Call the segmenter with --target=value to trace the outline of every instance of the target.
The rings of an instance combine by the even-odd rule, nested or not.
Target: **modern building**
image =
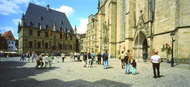
[[[64,13],[51,9],[50,8],[48,4],[47,7],[43,7],[32,3],[29,3],[26,13],[22,15],[21,23],[18,24],[18,32],[19,48],[19,52],[25,52],[29,51],[42,52],[55,52],[59,51],[60,52],[65,52],[67,55],[68,53],[76,51],[76,36],[74,33],[74,31],[69,21]]]
[[[190,16],[190,9],[187,8],[190,4],[188,0],[98,0],[98,12],[94,16],[96,23],[93,27],[97,29],[98,33],[95,33],[96,38],[98,38],[97,43],[97,47],[92,47],[93,50],[97,48],[102,52],[108,49],[108,53],[113,55],[113,57],[117,57],[121,51],[125,51],[130,50],[132,58],[136,59],[138,60],[142,58],[142,50],[146,50],[148,54],[149,59],[152,55],[153,50],[159,51],[159,55],[163,58],[171,59],[172,38],[170,34],[173,32],[174,34],[173,39],[175,40],[174,45],[174,50],[173,50],[175,61],[183,62],[188,63],[190,56],[190,38],[189,40],[190,34],[190,26],[189,22]],[[88,34],[92,33],[89,29],[86,33],[86,37],[89,41],[89,44],[94,42],[89,39],[92,36]],[[92,25],[90,19],[88,26]]]
[[[10,51],[16,51],[17,49],[15,45],[16,43],[16,41],[11,31],[10,30],[6,32],[3,34],[3,37],[7,40],[8,48],[6,51],[12,52]]]

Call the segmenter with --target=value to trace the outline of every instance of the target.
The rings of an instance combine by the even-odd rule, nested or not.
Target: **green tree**
[[[7,50],[8,46],[7,41],[4,37],[0,35],[0,50]]]

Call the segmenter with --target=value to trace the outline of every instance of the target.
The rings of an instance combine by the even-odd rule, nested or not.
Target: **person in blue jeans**
[[[104,68],[105,69],[107,69],[108,61],[108,55],[107,50],[103,55]]]
[[[125,73],[128,74],[129,74],[131,61],[130,54],[129,55],[130,50],[128,50],[124,58],[125,62]]]
[[[135,75],[136,73],[136,67],[137,65],[134,59],[133,58],[132,67],[132,74]]]

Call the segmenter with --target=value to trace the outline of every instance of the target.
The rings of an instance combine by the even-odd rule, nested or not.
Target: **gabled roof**
[[[8,31],[4,33],[3,36],[6,40],[15,40],[15,39],[11,31]],[[9,38],[10,37],[12,38]]]
[[[56,31],[60,31],[60,28],[66,32],[66,28],[70,33],[74,33],[73,29],[70,23],[65,14],[66,13],[64,13],[57,11],[56,11],[52,9],[47,10],[47,9],[48,8],[44,7],[31,3],[29,3],[29,5],[27,9],[26,14],[24,16],[25,22],[25,26],[28,27],[40,28],[38,25],[39,23],[41,26],[41,30],[42,29],[47,29],[48,31],[48,28],[46,28],[46,24],[47,25],[49,26],[52,31],[53,29],[53,25],[56,24]],[[32,22],[32,26],[31,24]]]

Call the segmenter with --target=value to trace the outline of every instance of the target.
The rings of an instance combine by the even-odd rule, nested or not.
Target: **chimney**
[[[47,5],[46,9],[47,7],[47,11],[49,11],[49,5]]]

